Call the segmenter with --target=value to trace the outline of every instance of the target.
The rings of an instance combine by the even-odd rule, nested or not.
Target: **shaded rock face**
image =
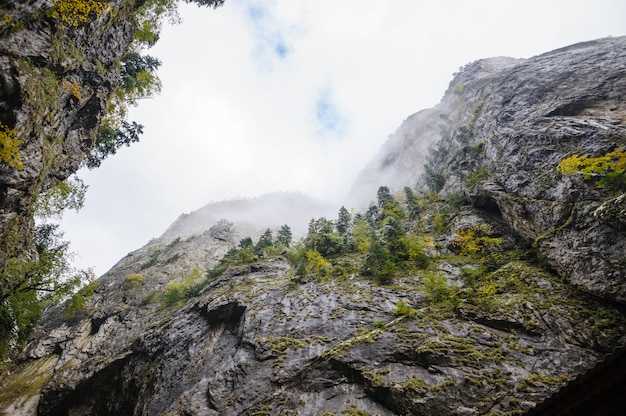
[[[95,130],[107,108],[107,102],[112,90],[121,83],[116,65],[126,52],[134,34],[134,24],[128,13],[119,11],[122,0],[110,1],[111,8],[88,24],[77,27],[65,27],[45,14],[51,6],[49,1],[40,0],[27,2],[4,1],[0,3],[0,10],[5,20],[0,32],[0,121],[7,129],[18,129],[17,139],[21,140],[20,153],[24,168],[19,170],[0,162],[0,269],[7,257],[17,257],[21,248],[28,246],[33,226],[32,206],[37,195],[64,180],[78,169],[85,155],[93,147]]]
[[[166,414],[196,415],[289,414],[311,415],[332,414],[359,410],[378,415],[475,414],[504,412],[528,408],[590,365],[623,339],[626,321],[618,312],[593,300],[536,267],[522,261],[510,264],[502,273],[503,280],[516,275],[529,290],[524,294],[502,294],[508,307],[498,312],[463,309],[457,316],[424,314],[425,295],[415,289],[417,276],[400,280],[392,287],[380,287],[356,276],[294,284],[289,263],[280,257],[231,268],[205,286],[197,296],[170,303],[156,298],[215,262],[240,237],[233,226],[228,242],[207,232],[186,240],[151,244],[127,256],[112,271],[102,277],[86,309],[70,316],[60,307],[46,315],[38,334],[26,350],[24,360],[0,395],[0,414],[47,415],[141,415]],[[461,266],[444,262],[438,267],[452,280],[458,278]],[[416,307],[416,315],[400,315],[396,306],[400,300]],[[140,284],[129,284],[131,275],[142,275]]]
[[[250,229],[223,221],[206,226],[212,210],[180,218],[163,237],[128,255],[96,282],[83,310],[72,310],[62,305],[50,310],[0,393],[0,414],[41,415],[433,415],[511,414],[526,411],[625,342],[626,318],[622,307],[624,236],[621,226],[623,199],[576,176],[562,176],[556,169],[562,159],[576,152],[596,156],[624,144],[624,70],[626,37],[580,44],[523,61],[500,58],[471,63],[456,75],[440,106],[409,118],[370,166],[402,171],[418,159],[427,164],[426,176],[390,174],[397,189],[417,180],[420,187],[436,187],[442,194],[460,196],[465,202],[428,250],[440,253],[427,272],[406,273],[385,287],[355,273],[297,280],[292,265],[280,255],[212,273],[220,258],[246,236]],[[546,268],[529,254],[518,256],[493,272],[480,304],[458,296],[452,306],[444,295],[439,301],[443,306],[434,308],[435,289],[425,290],[425,282],[434,273],[443,277],[442,287],[462,287],[466,282],[462,276],[477,268],[447,249],[460,229],[486,223],[511,251],[533,248],[551,266]],[[438,142],[426,156],[424,144],[415,142],[428,135]],[[364,174],[365,182],[374,183],[374,175]],[[448,204],[435,197],[433,204]]]

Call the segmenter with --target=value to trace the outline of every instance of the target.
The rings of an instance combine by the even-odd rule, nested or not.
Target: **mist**
[[[624,33],[625,3],[613,0],[600,0],[590,9],[587,2],[557,1],[551,2],[527,1],[522,6],[493,1],[455,1],[428,3],[411,1],[377,2],[373,1],[227,0],[223,7],[213,11],[181,3],[182,25],[164,26],[159,43],[145,52],[163,61],[158,73],[163,85],[161,94],[129,110],[129,118],[145,126],[142,141],[122,150],[95,171],[79,171],[79,175],[89,186],[83,211],[67,213],[61,225],[77,256],[76,267],[94,267],[97,274],[103,273],[121,257],[163,233],[184,212],[196,212],[208,202],[253,198],[277,192],[297,192],[332,205],[332,211],[309,212],[303,217],[335,217],[338,206],[359,209],[375,199],[377,187],[385,184],[398,193],[403,187],[416,185],[428,147],[443,133],[431,109],[438,104],[458,68],[477,59],[494,56],[525,58],[580,41]],[[269,224],[300,223],[284,213]],[[419,132],[412,127],[420,118],[431,121]]]

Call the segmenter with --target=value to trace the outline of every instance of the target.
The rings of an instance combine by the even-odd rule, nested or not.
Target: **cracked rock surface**
[[[463,276],[481,265],[468,263],[448,249],[458,230],[486,223],[511,251],[525,250],[537,256],[520,255],[493,271],[480,304],[460,297],[451,309],[433,307],[432,293],[424,290],[427,272],[406,273],[385,287],[355,273],[296,280],[293,266],[279,254],[248,264],[232,266],[202,281],[223,255],[251,232],[246,226],[225,222],[190,230],[202,219],[184,217],[165,236],[128,255],[97,281],[84,309],[70,313],[63,305],[49,311],[0,394],[0,414],[13,415],[399,415],[467,415],[519,413],[529,409],[624,343],[626,290],[624,265],[623,196],[614,195],[577,175],[563,176],[557,168],[561,160],[574,154],[597,156],[625,145],[626,38],[610,38],[575,45],[525,60],[498,58],[478,61],[464,67],[455,77],[440,106],[410,117],[388,142],[368,169],[386,171],[396,188],[412,184],[425,191],[428,175],[437,175],[440,194],[463,200],[447,228],[429,248],[434,260],[429,271],[442,276],[449,287],[463,287]],[[427,164],[426,177],[411,171],[399,176],[417,162]],[[372,174],[364,174],[356,187],[370,185]],[[430,151],[424,149],[424,134],[436,142]],[[449,203],[439,198],[432,205],[444,206]]]

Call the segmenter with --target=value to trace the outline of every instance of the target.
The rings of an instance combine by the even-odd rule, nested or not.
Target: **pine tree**
[[[351,214],[349,212],[343,205],[339,210],[338,215],[338,219],[336,223],[335,227],[338,233],[344,238],[348,236],[351,228],[352,220]]]
[[[254,253],[259,256],[262,256],[265,248],[269,247],[273,245],[273,238],[272,233],[270,229],[267,229],[261,236],[258,241],[254,248]]]
[[[285,224],[279,229],[276,241],[277,242],[284,245],[285,247],[289,247],[292,241],[292,232],[290,228],[287,224]]]

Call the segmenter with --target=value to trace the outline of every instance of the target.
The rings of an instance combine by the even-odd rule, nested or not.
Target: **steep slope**
[[[624,145],[626,37],[576,45],[522,61],[499,58],[471,63],[456,75],[440,106],[408,119],[371,165],[409,173],[393,175],[397,188],[418,181],[417,189],[395,199],[379,187],[378,202],[351,223],[350,242],[341,244],[340,222],[312,222],[304,245],[288,248],[277,244],[256,252],[243,240],[250,231],[225,220],[190,237],[191,225],[205,229],[205,221],[182,217],[170,230],[171,238],[157,239],[121,260],[113,269],[66,304],[48,312],[0,394],[0,414],[47,415],[333,415],[513,414],[524,412],[625,343],[624,276],[623,188],[596,186],[602,175],[561,174],[558,164],[577,153],[600,157]],[[436,145],[425,157],[423,135],[438,137]],[[425,175],[417,176],[410,165],[424,159]]]
[[[441,103],[435,109],[425,110],[410,117],[388,141],[379,156],[361,176],[355,187],[373,190],[383,183],[372,179],[381,176],[399,191],[402,186],[414,186],[417,179],[416,173],[400,174],[412,166],[426,165],[426,173],[421,184],[445,195],[454,194],[472,202],[474,206],[500,214],[518,235],[536,244],[540,252],[553,267],[575,284],[592,293],[622,302],[626,302],[626,278],[624,260],[626,241],[623,231],[625,226],[626,199],[597,186],[597,181],[586,180],[582,174],[561,175],[558,168],[561,161],[575,154],[598,157],[626,146],[626,54],[624,37],[586,42],[547,53],[525,61],[500,58],[485,59],[467,65],[455,76]],[[432,144],[427,164],[423,149]]]
[[[112,93],[120,84],[118,65],[133,39],[135,28],[132,11],[136,4],[122,1],[111,1],[102,13],[85,15],[94,21],[73,27],[66,22],[50,17],[51,5],[49,1],[39,0],[30,2],[0,2],[0,11],[4,20],[0,33],[0,131],[4,132],[2,146],[4,150],[6,135],[13,131],[20,142],[18,156],[24,168],[17,168],[3,159],[0,165],[0,270],[8,258],[17,257],[28,247],[32,236],[34,202],[39,194],[67,178],[78,169],[85,156],[93,147],[96,127],[105,114]]]

